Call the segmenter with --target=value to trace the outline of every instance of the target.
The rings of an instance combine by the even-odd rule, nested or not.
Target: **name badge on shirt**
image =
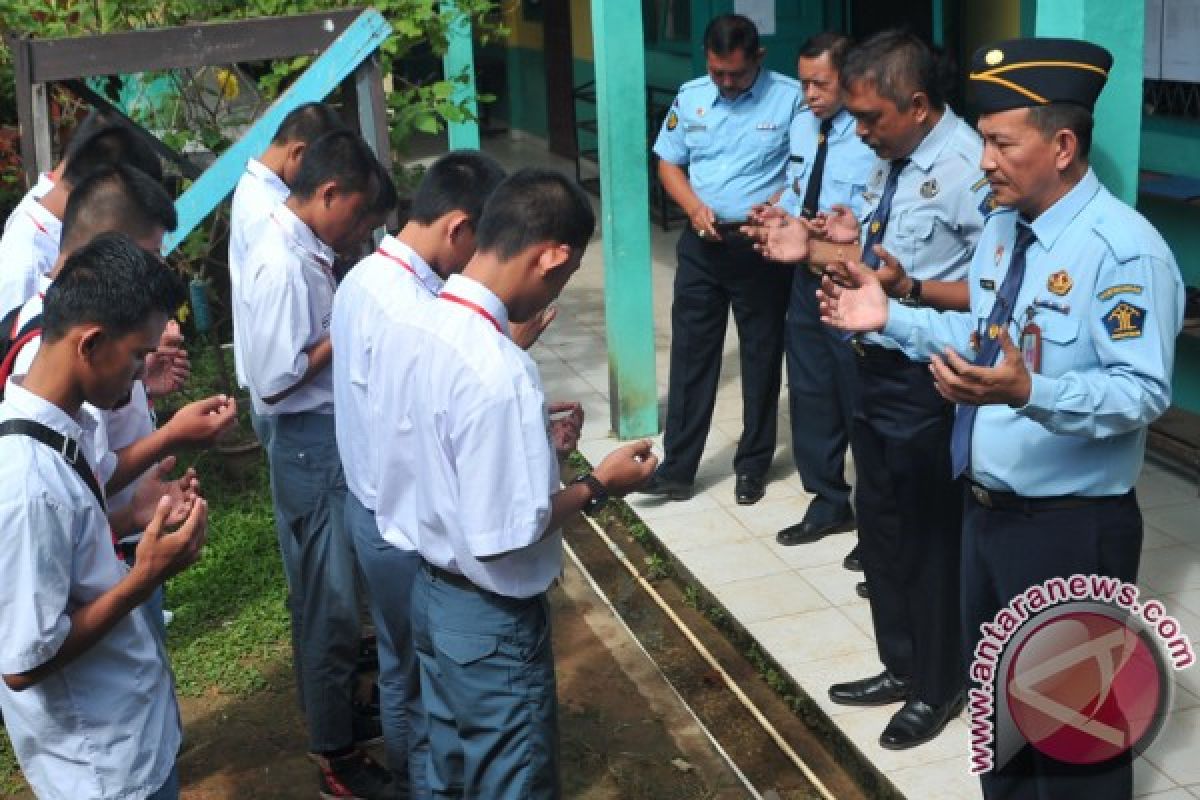
[[[686,123],[684,126],[685,132],[689,132],[706,131],[708,126],[702,124],[692,123]]]
[[[771,130],[775,130],[780,127],[777,123],[769,122],[761,122],[756,125],[756,129],[762,131]]]

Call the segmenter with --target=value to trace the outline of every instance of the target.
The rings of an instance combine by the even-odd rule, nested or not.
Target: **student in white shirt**
[[[429,796],[424,777],[427,747],[420,747],[420,695],[409,627],[409,595],[421,557],[404,531],[393,531],[385,540],[376,522],[379,459],[388,457],[375,448],[377,421],[369,406],[368,393],[374,371],[390,367],[377,362],[375,340],[381,328],[407,320],[415,308],[434,299],[448,276],[460,272],[475,251],[475,230],[485,201],[506,174],[494,159],[478,151],[458,151],[441,157],[426,170],[413,196],[409,218],[397,236],[385,235],[376,252],[359,262],[346,277],[335,294],[331,334],[334,349],[333,378],[337,439],[347,485],[346,520],[366,587],[378,644],[381,719],[390,768],[399,783],[410,784],[413,797]]]
[[[255,414],[271,417],[272,433],[266,442],[278,528],[295,537],[296,548],[280,548],[288,581],[294,655],[300,698],[308,722],[309,750],[320,769],[320,789],[327,797],[384,797],[394,790],[391,775],[354,747],[356,737],[352,690],[359,638],[358,599],[353,545],[344,525],[345,482],[336,445],[329,328],[335,288],[334,253],[353,244],[372,225],[380,224],[383,214],[372,212],[384,175],[369,147],[356,133],[337,130],[309,144],[287,200],[274,208],[257,232],[243,271],[245,323],[237,329]]]
[[[62,219],[70,191],[93,170],[105,164],[119,163],[132,165],[160,181],[162,174],[159,159],[128,127],[112,124],[81,138],[73,139],[67,150],[62,178],[41,198],[27,197],[13,212],[0,239],[0,317],[20,306],[38,291],[40,277],[49,274],[58,258]]]
[[[430,740],[429,781],[432,795],[508,800],[558,797],[556,699],[546,591],[561,571],[561,522],[586,507],[596,508],[608,495],[621,496],[650,479],[657,462],[647,440],[620,447],[584,478],[562,489],[538,370],[529,356],[510,340],[511,321],[528,321],[554,300],[577,268],[595,225],[588,197],[567,177],[548,170],[521,170],[499,186],[487,202],[476,233],[477,252],[462,274],[449,277],[438,299],[414,309],[407,324],[390,325],[379,333],[379,363],[389,367],[372,376],[371,406],[388,416],[372,429],[380,452],[389,454],[380,482],[379,525],[389,540],[399,531],[413,537],[423,560],[412,595],[412,628]],[[572,447],[578,430],[560,445]]]
[[[39,422],[53,447],[19,432],[0,437],[0,524],[7,537],[0,556],[0,710],[24,774],[38,797],[54,800],[87,800],[105,798],[173,800],[179,796],[175,762],[182,732],[169,668],[144,613],[138,610],[157,586],[195,561],[205,540],[207,508],[192,484],[172,499],[152,494],[139,497],[147,530],[132,571],[117,558],[88,456],[99,420],[84,404],[109,408],[127,393],[147,354],[155,348],[168,315],[184,298],[182,283],[153,256],[120,234],[108,234],[76,252],[46,296],[45,342],[26,377],[8,382],[0,419]]]
[[[290,192],[288,187],[297,174],[306,148],[314,140],[325,134],[346,127],[336,110],[322,103],[302,104],[287,114],[267,148],[258,158],[250,158],[232,196],[228,258],[231,306],[235,331],[240,319],[242,301],[241,278],[248,252],[254,244],[255,231],[277,204],[286,200]],[[239,386],[246,387],[242,354],[235,334],[234,341],[235,372]]]

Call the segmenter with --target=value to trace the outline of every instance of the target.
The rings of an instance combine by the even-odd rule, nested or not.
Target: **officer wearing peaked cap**
[[[976,52],[970,77],[981,112],[978,127],[984,139],[983,164],[998,208],[989,217],[970,268],[971,312],[942,314],[888,303],[872,284],[849,292],[826,285],[829,321],[848,330],[881,329],[914,353],[932,357],[938,391],[959,404],[952,439],[953,468],[966,480],[962,574],[965,643],[971,658],[983,624],[1023,590],[1053,577],[1092,573],[1135,582],[1144,532],[1133,487],[1142,465],[1148,425],[1169,406],[1175,339],[1182,324],[1183,286],[1175,260],[1162,238],[1141,215],[1106,191],[1088,165],[1093,107],[1113,62],[1108,52],[1092,43],[1061,39],[1022,39],[994,43]],[[987,798],[1131,798],[1133,762],[1129,751],[1097,764],[1065,763],[1027,744],[981,779]]]

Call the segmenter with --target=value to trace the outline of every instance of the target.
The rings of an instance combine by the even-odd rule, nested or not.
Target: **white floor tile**
[[[1170,715],[1163,731],[1144,754],[1147,760],[1178,785],[1188,785],[1200,783],[1200,760],[1197,756],[1200,751],[1200,707]]]
[[[674,553],[681,556],[692,551],[701,550],[743,541],[751,538],[750,534],[740,522],[721,509],[703,510],[667,517],[657,521],[652,529],[657,537]]]
[[[746,626],[759,643],[770,651],[779,663],[789,669],[794,665],[862,651],[873,651],[874,645],[838,608],[826,608],[754,623]]]
[[[1177,788],[1177,784],[1155,767],[1142,756],[1134,761],[1134,797],[1141,797],[1171,790]]]
[[[974,800],[982,797],[979,778],[968,773],[965,758],[950,758],[938,762],[891,771],[887,775],[899,791],[911,800]]]
[[[789,572],[787,565],[766,547],[756,540],[747,539],[730,544],[726,544],[680,554],[680,559],[696,579],[711,589],[740,580]]]
[[[744,625],[819,609],[829,606],[827,600],[795,572],[790,571],[769,576],[732,582],[720,588],[719,599],[729,612]]]

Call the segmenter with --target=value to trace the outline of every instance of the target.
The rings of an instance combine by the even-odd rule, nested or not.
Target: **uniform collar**
[[[732,100],[725,100],[714,82],[709,76],[709,88],[711,92],[711,98],[708,103],[710,107],[721,101],[731,105],[745,98],[752,98],[763,94],[770,79],[769,75],[770,71],[760,64],[758,75],[750,88],[740,94]]]
[[[831,132],[835,137],[839,138],[846,134],[847,131],[853,128],[854,124],[854,118],[845,108],[841,108],[832,119]]]
[[[384,237],[379,246],[379,250],[386,254],[403,261],[411,267],[415,276],[428,291],[436,295],[442,290],[444,282],[441,277],[432,268],[412,247],[399,239],[389,234]]]
[[[919,144],[909,157],[910,161],[924,172],[928,172],[936,162],[945,146],[950,140],[954,130],[958,125],[959,119],[949,106],[946,106],[938,123],[933,127]]]
[[[4,392],[4,405],[12,412],[12,416],[27,419],[38,422],[67,437],[78,441],[84,432],[94,432],[99,421],[83,405],[74,418],[60,408],[39,395],[29,391],[22,386],[20,377],[14,377],[9,379]]]
[[[273,220],[279,227],[287,238],[300,247],[322,265],[327,270],[332,269],[335,258],[335,252],[330,247],[320,240],[312,230],[284,203],[280,203],[274,207],[270,213]]]
[[[246,172],[284,197],[290,195],[290,190],[279,175],[257,159],[251,158],[246,162]]]
[[[1048,250],[1068,226],[1090,202],[1100,189],[1100,184],[1092,169],[1089,167],[1083,178],[1068,192],[1034,220],[1031,225],[1037,239]]]
[[[482,284],[475,280],[462,274],[454,274],[446,281],[442,293],[453,295],[479,306],[489,313],[495,320],[505,337],[510,337],[508,314],[507,309],[501,300],[490,290]]]
[[[31,197],[28,203],[24,205],[24,211],[34,224],[40,234],[49,237],[57,247],[61,238],[62,221],[52,213],[37,199]]]

